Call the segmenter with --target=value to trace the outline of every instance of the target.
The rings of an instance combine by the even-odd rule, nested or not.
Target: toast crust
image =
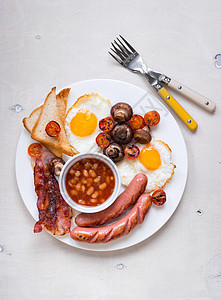
[[[61,118],[61,121],[63,122],[63,126],[65,123],[65,119],[67,107],[67,102],[70,90],[71,90],[70,88],[66,88],[66,89],[61,90],[59,94],[56,95],[56,105]]]

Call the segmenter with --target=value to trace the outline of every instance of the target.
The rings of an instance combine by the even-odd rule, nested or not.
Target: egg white
[[[110,115],[111,104],[109,100],[102,97],[97,94],[93,93],[89,95],[84,95],[77,100],[72,107],[68,110],[65,121],[65,129],[67,137],[72,148],[76,151],[80,153],[93,152],[100,152],[100,147],[96,143],[96,137],[100,131],[99,128],[99,120],[106,117]],[[77,113],[80,109],[87,110],[94,114],[97,118],[97,126],[95,130],[91,135],[83,137],[76,136],[70,129],[70,123],[72,119]]]
[[[146,188],[146,192],[150,193],[155,190],[159,188],[163,188],[169,180],[170,180],[174,173],[175,165],[171,161],[171,150],[168,145],[161,141],[153,137],[152,138],[151,143],[158,152],[159,152],[161,160],[161,164],[157,170],[149,170],[145,168],[138,158],[134,160],[130,160],[125,157],[123,161],[116,164],[120,173],[122,186],[128,186],[131,181],[136,174],[140,173],[144,173],[148,179],[148,183]],[[141,149],[147,145],[135,144]]]

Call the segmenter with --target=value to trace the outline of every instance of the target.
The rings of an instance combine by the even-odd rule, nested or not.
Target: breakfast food
[[[130,118],[129,123],[129,125],[133,131],[135,131],[139,129],[142,129],[145,125],[144,119],[141,115],[135,114]]]
[[[46,133],[51,137],[56,137],[60,134],[61,130],[61,128],[59,124],[55,121],[51,121],[46,125],[45,129]]]
[[[42,106],[41,106],[37,108],[33,111],[32,112],[29,117],[25,117],[23,120],[23,123],[26,129],[31,133],[32,130],[34,126],[40,115],[42,108]]]
[[[127,103],[120,102],[116,104],[111,108],[111,114],[113,118],[117,123],[121,124],[122,123],[126,123],[124,122],[129,121],[133,114],[133,110],[131,106]]]
[[[99,121],[99,127],[103,132],[98,134],[96,138],[96,143],[100,148],[104,148],[103,153],[110,158],[115,162],[123,160],[125,154],[128,159],[135,159],[139,154],[139,148],[134,144],[130,144],[130,142],[136,142],[142,144],[148,144],[151,140],[150,127],[145,124],[145,120],[141,115],[135,114],[133,116],[133,110],[131,106],[127,103],[119,102],[112,107],[110,112],[113,117],[108,117],[104,118]],[[150,112],[151,117],[154,112]],[[159,117],[158,122],[159,124],[160,119]],[[148,112],[144,115],[147,116]],[[122,147],[126,147],[125,149]]]
[[[42,145],[39,143],[33,143],[30,145],[29,146],[27,151],[30,157],[34,158],[38,158],[42,155],[43,149]]]
[[[133,160],[137,158],[138,157],[140,152],[139,148],[135,145],[131,144],[133,145],[127,145],[124,151],[126,158],[129,159]]]
[[[60,114],[61,122],[64,123],[67,105],[67,101],[70,90],[69,88],[65,88],[67,89],[63,89],[57,96],[56,94],[56,106],[59,113]],[[25,117],[23,120],[23,123],[26,129],[31,133],[40,115],[42,108],[42,106],[40,106],[31,113],[29,117]],[[42,142],[43,145],[56,156],[58,157],[62,157],[62,152],[61,150]]]
[[[102,119],[99,121],[99,128],[103,131],[110,131],[114,128],[115,122],[113,118],[111,117],[107,117]]]
[[[160,115],[157,111],[153,110],[155,111],[150,111],[145,114],[144,117],[144,121],[146,125],[151,126],[156,126],[160,121]]]
[[[166,201],[166,194],[164,190],[160,189],[159,189],[155,191],[154,191],[152,195],[152,200],[155,205],[160,206],[164,205]]]
[[[63,124],[60,117],[56,104],[56,88],[52,88],[51,92],[48,95],[42,107],[39,118],[38,119],[32,130],[31,135],[32,138],[37,141],[53,147],[70,156],[73,156],[73,153],[66,136]],[[52,137],[47,134],[45,130],[48,123],[53,120],[58,123],[61,128],[61,130],[58,136]]]
[[[128,103],[122,102],[117,103],[111,107],[110,101],[94,93],[83,95],[71,106],[66,114],[68,96],[70,89],[64,89],[56,97],[56,88],[52,88],[43,105],[33,111],[29,117],[23,119],[23,123],[30,133],[32,138],[39,142],[31,144],[28,149],[28,153],[34,166],[34,178],[35,190],[38,197],[37,206],[39,213],[39,218],[34,227],[34,232],[48,231],[59,236],[70,232],[70,237],[75,240],[91,243],[105,243],[128,234],[136,225],[142,223],[152,204],[162,207],[166,201],[166,194],[162,189],[174,174],[175,165],[171,162],[171,151],[168,145],[162,141],[152,136],[151,131],[160,121],[160,114],[156,111],[145,112],[144,116],[133,113],[133,109]],[[71,207],[62,198],[57,180],[65,162],[61,159],[62,153],[72,156],[77,153],[96,152],[101,152],[115,162],[120,174],[121,182],[125,189],[108,208],[96,213],[79,213],[75,219],[76,227],[71,231],[71,221],[73,214]],[[66,191],[69,196],[67,201],[73,201],[79,205],[95,207],[104,203],[112,194],[115,188],[115,178],[113,172],[109,166],[101,160],[93,158],[86,158],[77,161],[69,167],[64,178],[64,183]],[[53,154],[45,150],[46,146]],[[123,215],[121,220],[115,220]],[[99,227],[105,223],[106,227]]]
[[[133,179],[125,190],[120,194],[112,205],[102,211],[95,213],[81,213],[75,217],[75,223],[79,226],[84,226],[89,227],[98,225],[102,225],[111,220],[119,217],[127,209],[137,201],[138,197],[142,195],[145,190],[147,183],[147,179],[146,175],[142,174],[137,174]]]
[[[71,166],[68,171],[65,180],[65,184],[67,192],[69,196],[72,200],[78,204],[88,206],[96,206],[100,205],[106,201],[110,197],[114,190],[115,184],[115,178],[113,172],[109,166],[101,160],[94,158],[85,158],[78,161]]]
[[[150,132],[150,127],[146,125],[144,127],[136,130],[134,134],[134,138],[135,142],[142,144],[148,144],[151,140],[152,138]]]
[[[37,221],[34,227],[34,232],[38,233],[44,230],[51,232],[52,234],[60,236],[70,232],[71,223],[71,219],[73,214],[71,209],[61,196],[57,180],[55,179],[51,169],[51,162],[53,158],[45,160],[38,158],[35,163],[34,172],[34,178],[35,190],[38,197],[37,204],[38,209],[39,213],[39,221]]]
[[[112,161],[116,163],[117,162],[122,161],[124,157],[124,150],[122,146],[116,143],[111,143],[108,147],[103,150],[103,154],[109,157]]]
[[[127,144],[131,142],[133,138],[133,134],[132,130],[129,125],[125,123],[126,124],[116,124],[112,131],[111,132],[111,136],[113,140],[121,145],[123,145]]]
[[[111,107],[110,101],[98,95],[99,94],[91,93],[93,94],[81,96],[71,107],[68,111],[65,121],[65,130],[70,144],[72,148],[76,152],[84,153],[85,152],[98,152],[100,149],[96,143],[96,137],[99,132],[99,120],[109,115]]]
[[[98,228],[76,227],[72,230],[70,234],[71,238],[78,241],[82,241],[90,243],[106,243],[112,240],[128,234],[137,224],[141,224],[144,220],[145,217],[151,206],[152,202],[152,197],[148,194],[142,194],[135,205],[122,219],[117,222],[107,226]]]
[[[26,129],[31,133],[33,128],[37,121],[40,115],[40,114],[42,107],[43,106],[40,106],[31,113],[29,117],[25,117],[23,120],[23,123]],[[62,152],[58,149],[57,149],[52,146],[42,143],[48,150],[56,156],[58,157],[62,157]]]
[[[118,169],[120,173],[121,179],[121,183],[126,186],[127,186],[135,175],[139,173],[144,173],[148,178],[148,183],[145,191],[149,193],[159,188],[163,188],[168,181],[170,180],[174,173],[175,165],[171,161],[171,150],[167,144],[153,137],[150,143],[146,144],[137,144],[140,150],[138,158],[133,160],[126,158],[118,163],[117,164]]]
[[[101,148],[107,148],[110,144],[111,138],[109,134],[105,132],[101,132],[101,134],[100,132],[96,138],[96,141],[97,145]]]
[[[71,89],[70,88],[66,88],[62,90],[56,95],[56,104],[57,110],[59,113],[63,127],[65,124],[65,119],[67,107],[67,103],[69,94]]]
[[[171,160],[171,150],[167,144],[162,141],[151,137],[150,128],[156,126],[160,121],[160,114],[156,111],[150,111],[145,113],[144,117],[135,113],[133,116],[133,108],[127,103],[120,102],[111,107],[111,116],[101,120],[100,123],[105,125],[100,127],[101,130],[105,130],[105,132],[99,133],[96,139],[97,145],[101,148],[103,148],[103,154],[107,156],[115,162],[119,170],[121,177],[121,182],[125,187],[129,184],[135,175],[142,172],[148,176],[148,184],[146,190],[149,193],[159,188],[164,187],[166,183],[170,180],[174,173],[175,166]],[[110,122],[111,126],[107,125],[110,117]],[[113,119],[116,123],[114,124]]]

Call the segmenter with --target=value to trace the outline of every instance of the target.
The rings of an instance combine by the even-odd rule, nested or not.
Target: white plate
[[[134,228],[132,232],[128,235],[104,244],[89,244],[72,240],[69,235],[64,237],[55,237],[65,243],[75,247],[92,251],[109,251],[122,249],[136,244],[146,239],[155,233],[165,224],[175,211],[180,201],[184,191],[187,177],[187,168],[188,164],[187,157],[187,153],[184,139],[178,125],[173,117],[166,107],[158,100],[144,90],[128,83],[119,81],[104,79],[96,79],[94,80],[84,81],[68,85],[71,89],[68,102],[68,108],[81,96],[93,92],[97,93],[106,98],[110,99],[112,104],[119,102],[127,102],[133,106],[135,113],[139,113],[143,115],[146,111],[153,110],[157,110],[161,116],[161,120],[158,126],[152,129],[152,135],[160,139],[168,144],[172,151],[172,161],[176,166],[175,173],[171,181],[166,185],[164,189],[167,195],[167,203],[162,207],[154,207],[153,205],[142,224]],[[33,142],[28,131],[24,127],[17,146],[16,159],[16,174],[19,190],[23,200],[27,208],[35,220],[38,220],[38,212],[36,204],[37,198],[34,188],[33,173],[27,151],[29,144]],[[30,230],[33,230],[34,221],[30,226]]]

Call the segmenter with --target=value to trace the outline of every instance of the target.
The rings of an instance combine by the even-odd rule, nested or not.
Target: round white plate
[[[104,79],[95,79],[72,84],[68,86],[71,90],[68,102],[68,109],[81,96],[85,94],[96,93],[111,100],[112,105],[118,102],[128,102],[133,108],[135,113],[139,113],[143,115],[146,111],[153,110],[157,110],[161,116],[161,120],[158,126],[152,129],[152,135],[168,144],[172,151],[172,160],[176,167],[174,175],[171,180],[164,188],[167,195],[167,202],[160,208],[153,205],[142,224],[135,227],[128,235],[104,244],[89,244],[72,240],[69,235],[62,237],[55,237],[65,243],[75,247],[92,251],[109,251],[122,249],[136,244],[146,239],[155,233],[165,224],[175,211],[182,197],[185,187],[187,176],[187,168],[188,164],[187,157],[187,153],[184,139],[178,125],[173,117],[166,107],[158,100],[144,90],[128,83],[119,81]],[[16,174],[19,190],[23,200],[27,208],[35,220],[38,220],[37,199],[34,188],[34,184],[33,171],[31,167],[30,160],[27,151],[29,144],[33,142],[28,131],[24,127],[17,146],[16,159]],[[34,221],[30,226],[30,230],[33,230]]]

